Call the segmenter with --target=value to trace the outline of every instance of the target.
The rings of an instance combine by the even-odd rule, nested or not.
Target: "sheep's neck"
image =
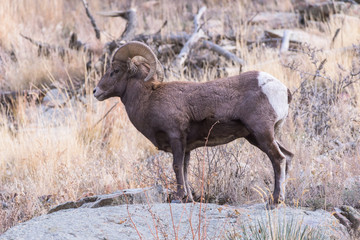
[[[120,96],[122,102],[125,106],[125,108],[130,120],[137,129],[141,128],[140,124],[138,123],[143,122],[144,114],[142,110],[140,110],[144,108],[147,101],[146,101],[151,93],[151,89],[150,89],[146,86],[145,82],[137,80],[138,79],[133,79],[128,82],[125,92],[122,96]]]

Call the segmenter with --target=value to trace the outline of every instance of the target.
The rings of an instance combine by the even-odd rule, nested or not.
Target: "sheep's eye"
[[[110,73],[110,77],[112,77],[114,73],[118,73],[119,71],[120,70],[115,70]]]

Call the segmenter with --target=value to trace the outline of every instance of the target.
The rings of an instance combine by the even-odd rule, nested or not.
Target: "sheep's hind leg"
[[[269,133],[265,133],[260,135],[260,134],[256,136],[252,135],[247,136],[246,138],[250,143],[254,145],[267,154],[271,161],[273,166],[275,182],[274,185],[274,190],[272,198],[269,199],[270,206],[276,205],[282,201],[285,201],[285,178],[286,174],[285,172],[286,166],[286,162],[284,154],[282,153],[278,144],[274,139],[273,134]]]
[[[186,191],[184,177],[184,162],[185,152],[184,145],[180,139],[172,139],[171,141],[171,145],[173,156],[173,167],[176,177],[177,187],[177,191],[174,197],[174,200],[171,201],[174,203],[181,203],[186,194]]]
[[[290,171],[291,167],[292,157],[293,159],[294,154],[286,149],[286,148],[282,146],[282,144],[278,141],[276,141],[282,153],[285,155],[286,159],[286,177],[288,177],[288,172]]]

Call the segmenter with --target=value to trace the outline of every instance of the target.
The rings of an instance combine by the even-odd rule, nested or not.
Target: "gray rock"
[[[312,211],[296,208],[284,207],[270,211],[266,210],[264,204],[236,207],[194,203],[184,204],[175,204],[163,203],[161,204],[141,204],[114,206],[95,208],[86,208],[68,209],[37,217],[11,228],[0,237],[1,240],[20,239],[109,239],[141,239],[160,239],[199,239],[220,239],[238,232],[237,236],[241,235],[242,226],[254,226],[260,222],[268,222],[269,215],[273,224],[293,221],[297,223],[302,222],[302,227],[309,226],[325,233],[327,239],[349,239],[349,235],[344,227],[329,213],[322,210]]]
[[[335,214],[334,216],[339,219],[339,220],[343,225],[347,227],[348,231],[351,232],[354,237],[360,237],[360,213],[352,207],[350,206],[343,206],[339,208],[335,208]]]
[[[125,204],[140,204],[165,203],[167,200],[167,191],[162,188],[162,187],[158,185],[156,186],[147,188],[131,189],[124,190],[118,191],[112,194],[101,195],[86,197],[75,202],[67,202],[59,205],[49,210],[49,213],[72,208],[80,208],[78,207],[87,208],[95,208],[107,206],[113,206]]]
[[[59,89],[55,88],[48,91],[45,95],[43,99],[42,104],[48,107],[61,107],[65,105],[68,100],[68,96],[66,92],[62,91]]]
[[[9,207],[9,206],[6,202],[2,201],[1,202],[0,200],[2,209],[8,209]]]

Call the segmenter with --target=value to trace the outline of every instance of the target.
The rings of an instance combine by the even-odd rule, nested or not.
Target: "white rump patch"
[[[258,79],[258,83],[261,88],[263,92],[267,97],[277,116],[276,122],[286,117],[288,113],[288,98],[287,87],[277,79],[271,75],[267,73],[263,72],[259,72]]]

